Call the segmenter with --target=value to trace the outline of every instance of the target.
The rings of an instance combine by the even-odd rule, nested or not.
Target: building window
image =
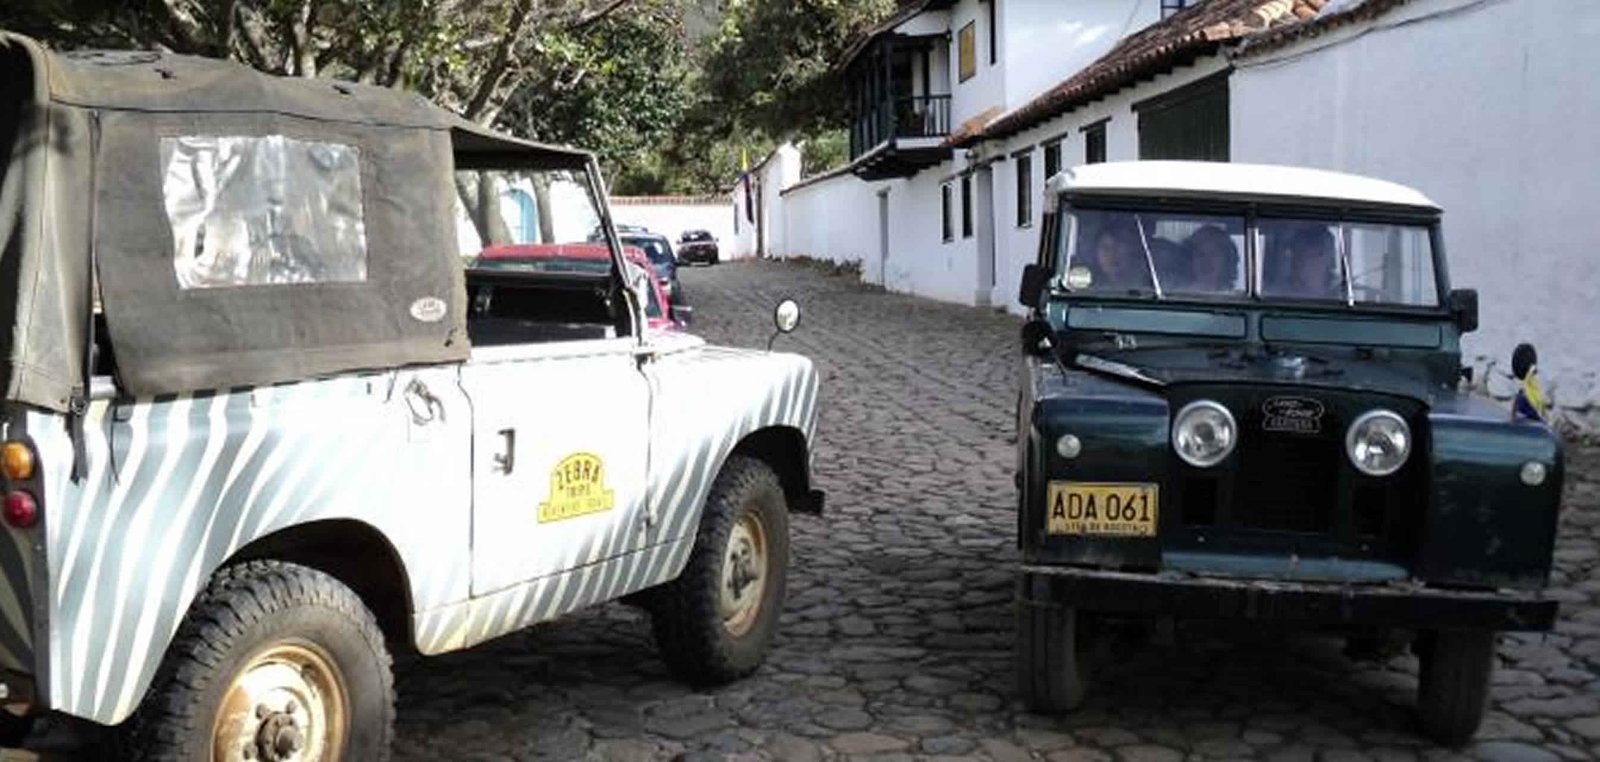
[[[1046,181],[1055,176],[1060,170],[1061,143],[1057,142],[1052,142],[1044,146],[1043,159],[1044,176]]]
[[[1031,155],[1025,154],[1018,156],[1015,162],[1017,196],[1016,201],[1016,226],[1021,227],[1027,227],[1031,225],[1032,213],[1031,204],[1033,199]]]
[[[961,176],[961,212],[962,238],[970,238],[973,234],[973,215],[971,174]]]
[[[941,184],[941,211],[942,241],[949,242],[953,240],[953,230],[951,210],[951,188],[949,183]]]
[[[959,30],[958,38],[959,81],[964,82],[976,75],[975,29],[975,22],[970,22]]]
[[[1106,123],[1103,121],[1084,129],[1085,143],[1085,163],[1089,164],[1106,162]]]
[[[1000,0],[988,0],[988,28],[989,60],[990,65],[996,64],[998,59],[997,51],[998,33],[998,20],[997,7]]]
[[[1132,109],[1138,114],[1139,156],[1140,160],[1194,160],[1227,162],[1230,156],[1229,105],[1228,81],[1225,76],[1206,79],[1135,104]]]
[[[1176,14],[1185,9],[1188,5],[1192,4],[1191,0],[1161,0],[1161,18],[1164,19]]]

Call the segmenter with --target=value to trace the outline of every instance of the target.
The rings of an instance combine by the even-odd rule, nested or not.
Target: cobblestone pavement
[[[772,657],[755,677],[718,690],[696,693],[665,676],[641,613],[616,603],[504,638],[468,652],[399,664],[398,760],[661,759],[806,760],[944,758],[1159,761],[1184,759],[1387,760],[1453,758],[1456,754],[1432,748],[1412,731],[1415,658],[1352,664],[1334,639],[1256,632],[1180,632],[1175,647],[1123,647],[1103,655],[1085,709],[1062,720],[1024,714],[1011,692],[1013,501],[1011,446],[1015,321],[993,313],[884,293],[796,266],[754,262],[688,270],[681,277],[697,309],[697,331],[715,342],[758,347],[768,338],[771,304],[791,294],[806,307],[802,328],[777,346],[813,356],[824,378],[817,474],[830,499],[825,517],[796,517],[788,602]],[[1572,449],[1554,589],[1565,605],[1555,634],[1504,638],[1490,716],[1470,757],[1500,760],[1584,759],[1598,754],[1600,735],[1600,449]]]

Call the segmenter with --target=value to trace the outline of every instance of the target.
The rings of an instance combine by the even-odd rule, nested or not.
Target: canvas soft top
[[[232,62],[143,51],[57,53],[23,36],[0,32],[0,212],[0,321],[0,389],[5,399],[64,412],[83,394],[94,272],[123,390],[138,396],[266,384],[346,371],[460,360],[467,356],[463,280],[457,252],[453,170],[473,168],[585,170],[593,161],[587,152],[519,140],[470,123],[412,93],[352,83],[271,76]],[[289,283],[188,283],[174,259],[229,243],[253,257],[261,225],[219,229],[212,214],[218,183],[246,184],[255,165],[277,173],[265,181],[272,208],[244,221],[270,220],[271,236],[315,253],[315,238],[325,233],[360,261],[325,279],[309,275]],[[304,200],[306,181],[326,180],[345,204],[332,208],[327,230],[280,230],[287,197]],[[315,204],[301,203],[301,228],[322,226]],[[219,148],[242,161],[213,172]],[[184,213],[201,222],[183,229]],[[293,174],[295,166],[309,167],[311,176]]]

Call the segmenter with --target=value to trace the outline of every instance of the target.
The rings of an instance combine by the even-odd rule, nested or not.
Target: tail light
[[[3,511],[4,519],[7,524],[18,529],[26,529],[36,525],[38,517],[38,505],[32,494],[24,490],[17,490],[5,495]]]
[[[37,525],[39,518],[39,505],[32,488],[36,488],[37,464],[33,449],[28,442],[17,440],[9,440],[0,445],[0,475],[4,475],[6,491],[0,505],[0,514],[7,525],[17,529],[27,529]]]

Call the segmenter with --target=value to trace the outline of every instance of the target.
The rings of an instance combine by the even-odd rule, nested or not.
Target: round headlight
[[[1225,459],[1232,451],[1236,443],[1237,428],[1233,417],[1226,407],[1210,400],[1199,400],[1184,406],[1175,417],[1172,429],[1172,444],[1179,457],[1189,464],[1201,468],[1213,466]]]
[[[1408,425],[1402,417],[1392,411],[1379,409],[1367,412],[1356,419],[1349,428],[1346,437],[1347,453],[1354,466],[1363,473],[1372,476],[1385,476],[1395,473],[1405,464],[1411,449],[1411,435]]]

